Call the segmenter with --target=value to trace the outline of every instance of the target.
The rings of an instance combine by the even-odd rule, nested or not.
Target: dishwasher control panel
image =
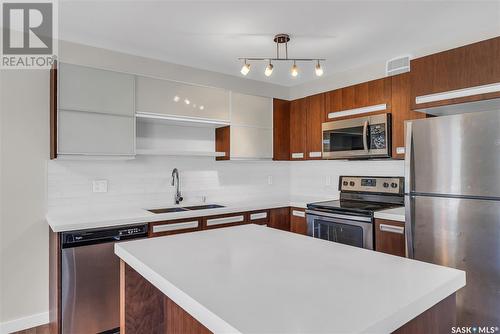
[[[111,242],[136,238],[146,237],[148,232],[148,224],[140,224],[142,225],[124,226],[109,228],[85,230],[66,232],[61,233],[61,242],[62,248],[72,247]]]

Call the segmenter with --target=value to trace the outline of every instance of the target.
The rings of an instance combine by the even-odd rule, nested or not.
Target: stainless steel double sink
[[[211,209],[220,208],[224,207],[224,206],[216,204],[208,204],[206,205],[197,205],[193,206],[177,207],[162,208],[156,209],[150,209],[146,211],[148,211],[157,214],[168,213],[179,212],[195,210],[200,210]]]

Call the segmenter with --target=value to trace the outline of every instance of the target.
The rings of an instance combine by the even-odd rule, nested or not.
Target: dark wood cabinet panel
[[[405,248],[405,239],[404,228],[405,224],[402,222],[387,220],[379,219],[375,219],[375,250],[378,251],[390,254],[404,257],[406,253]]]
[[[202,229],[213,229],[217,228],[247,224],[249,221],[249,212],[239,212],[237,213],[233,213],[203,217],[202,220],[203,224],[202,225]]]
[[[291,101],[290,108],[290,160],[305,160],[306,156],[306,135],[307,127],[306,129],[307,115],[308,101],[305,97],[301,99]],[[298,155],[302,154],[302,157],[298,156]]]
[[[322,125],[325,115],[325,94],[317,94],[307,98],[308,102],[308,105],[306,117],[306,154],[305,158],[309,160],[321,159],[322,145]]]
[[[300,234],[307,235],[307,224],[305,216],[305,209],[293,207],[291,207],[290,210],[290,214],[291,232],[297,233]]]
[[[324,94],[326,95],[325,100],[325,110],[324,121],[330,121],[328,118],[328,114],[332,112],[337,112],[342,110],[342,89],[335,89],[337,90],[330,91]]]
[[[216,129],[215,132],[215,150],[218,152],[225,152],[225,156],[221,157],[216,157],[216,160],[230,160],[230,126],[224,126],[226,127],[221,127]]]
[[[268,225],[270,224],[271,216],[271,211],[273,210],[258,210],[254,211],[248,212],[248,222],[253,224]]]
[[[391,105],[392,117],[392,157],[395,159],[404,159],[404,153],[397,154],[397,147],[405,147],[405,121],[415,119],[425,118],[427,114],[420,112],[412,111],[410,108],[410,73],[405,73],[397,75],[391,77],[392,89]]]
[[[390,78],[383,78],[343,88],[342,89],[342,110],[346,110],[374,105],[386,103],[390,104],[391,86]]]
[[[288,101],[277,99],[273,99],[273,160],[290,160],[290,101]]]
[[[290,209],[289,207],[285,207],[283,208],[278,208],[270,210],[270,221],[268,225],[269,227],[283,230],[288,231],[290,231]]]
[[[500,82],[500,37],[490,39],[434,54],[411,60],[411,109],[434,107],[451,104],[474,101],[496,97],[500,97],[500,93],[495,93],[485,94],[428,103],[416,104],[415,97],[431,94],[466,88]]]

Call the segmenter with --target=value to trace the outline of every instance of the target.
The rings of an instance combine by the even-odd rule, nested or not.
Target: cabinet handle
[[[391,233],[404,234],[404,227],[400,226],[396,226],[384,224],[380,224],[379,227],[380,231],[387,232]]]
[[[244,221],[244,216],[242,215],[237,216],[225,217],[221,218],[207,219],[207,226],[208,226],[231,223],[242,222]]]
[[[153,226],[153,233],[163,232],[172,231],[190,228],[197,228],[199,225],[199,221],[195,220],[197,221],[193,221],[178,223],[169,224],[157,225]]]
[[[250,214],[250,220],[254,220],[263,219],[267,218],[267,212],[259,212],[261,213],[256,213]]]
[[[304,153],[292,153],[291,155],[292,159],[300,159],[304,158]]]
[[[309,157],[312,158],[317,158],[322,157],[322,152],[309,152]]]
[[[292,210],[292,215],[294,216],[301,217],[305,217],[305,212],[303,211],[296,210]]]

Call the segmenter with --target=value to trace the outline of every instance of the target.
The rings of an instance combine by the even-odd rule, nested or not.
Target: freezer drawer
[[[500,322],[500,201],[435,197],[415,196],[411,197],[407,196],[406,203],[409,213],[407,217],[407,229],[413,244],[413,255],[415,259],[459,269],[466,271],[466,286],[457,293],[457,320],[460,325],[498,326]]]

